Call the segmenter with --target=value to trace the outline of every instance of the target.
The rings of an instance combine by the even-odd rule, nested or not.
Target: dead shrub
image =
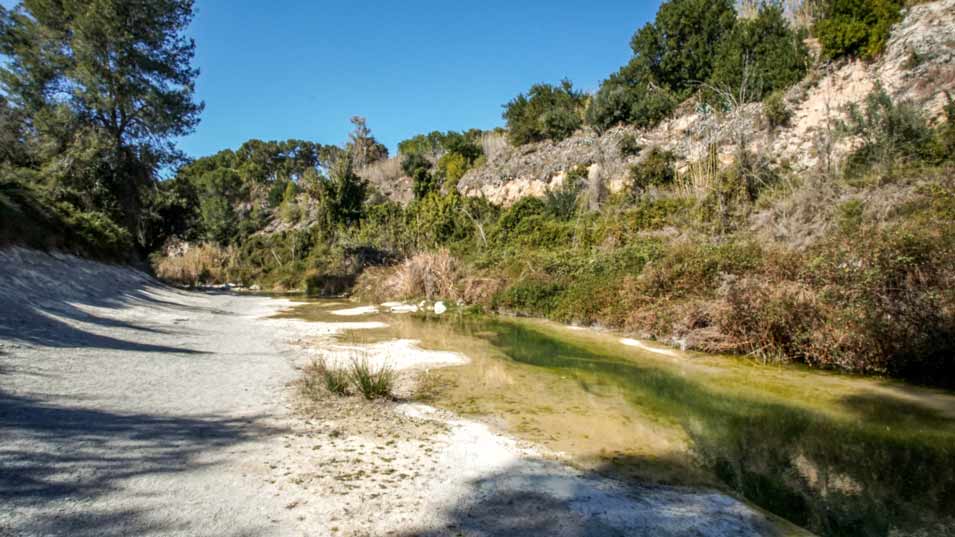
[[[233,247],[222,247],[216,244],[206,243],[195,245],[183,242],[175,242],[166,246],[161,254],[152,258],[152,266],[155,273],[162,280],[182,285],[220,284],[225,283],[229,280],[229,276],[236,263],[237,253]]]
[[[458,284],[462,278],[462,269],[459,261],[446,250],[442,249],[435,252],[429,252],[419,253],[405,260],[384,282],[384,288],[394,292],[393,298],[404,299],[418,298],[423,297],[429,300],[440,298],[456,300],[461,298],[458,288]]]
[[[720,309],[719,323],[720,331],[737,340],[739,349],[766,361],[807,360],[806,352],[813,334],[821,319],[815,293],[806,284],[784,281],[772,281],[764,277],[753,276],[742,278],[725,286],[725,307]]]

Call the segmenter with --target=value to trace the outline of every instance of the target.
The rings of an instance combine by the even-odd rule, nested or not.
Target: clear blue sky
[[[180,141],[180,148],[193,157],[236,146],[249,139],[305,139],[328,144],[343,142],[350,128],[349,116],[365,115],[374,134],[393,151],[399,141],[418,133],[439,130],[486,129],[501,125],[501,105],[536,82],[556,82],[566,76],[580,88],[590,90],[630,58],[629,39],[635,30],[653,17],[660,2],[539,0],[458,2],[422,0],[399,2],[341,2],[297,0],[197,0],[197,13],[189,32],[197,41],[198,95],[207,105],[196,133]],[[9,7],[14,0],[0,0]]]
[[[629,39],[635,30],[653,17],[660,3],[614,0],[585,3],[557,0],[458,2],[439,1],[363,2],[224,0],[197,0],[197,15],[189,32],[197,41],[197,63],[201,70],[197,95],[207,103],[201,125],[179,145],[190,155],[199,156],[239,145],[247,139],[306,139],[328,144],[342,142],[350,129],[349,117],[364,115],[377,138],[394,150],[398,142],[420,132],[501,126],[501,105],[536,82],[571,78],[581,89],[591,89],[630,58]]]

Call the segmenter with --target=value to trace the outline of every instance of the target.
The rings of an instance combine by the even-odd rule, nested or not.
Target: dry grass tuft
[[[401,165],[401,159],[398,157],[388,159],[380,160],[366,166],[359,171],[358,175],[374,184],[386,184],[399,180],[404,174]]]
[[[481,138],[481,144],[483,152],[488,161],[496,161],[500,156],[509,151],[510,146],[504,133],[492,132],[485,132]]]
[[[162,255],[154,256],[152,260],[152,266],[155,273],[162,280],[183,285],[217,284],[226,283],[231,270],[236,266],[238,252],[232,247],[222,247],[214,244],[206,243],[195,245],[189,243],[180,242],[167,245]]]

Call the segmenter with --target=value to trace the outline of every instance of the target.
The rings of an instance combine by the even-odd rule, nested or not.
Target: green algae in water
[[[351,333],[345,337],[361,341],[401,338],[419,339],[424,347],[462,352],[472,358],[472,364],[433,372],[433,404],[485,418],[508,431],[573,456],[582,466],[615,476],[669,484],[719,486],[733,490],[756,505],[823,535],[887,535],[895,533],[953,534],[955,506],[955,398],[951,394],[893,383],[808,370],[800,367],[769,367],[734,358],[699,355],[677,357],[661,356],[623,346],[611,335],[572,330],[547,322],[491,318],[378,316],[360,319],[389,322],[389,328]]]

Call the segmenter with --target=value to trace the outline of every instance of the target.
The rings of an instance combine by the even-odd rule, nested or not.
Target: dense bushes
[[[894,102],[882,87],[878,87],[867,96],[862,106],[853,105],[849,108],[847,120],[841,126],[845,133],[860,139],[861,145],[850,157],[848,163],[848,174],[858,174],[875,167],[883,174],[891,173],[893,167],[916,161],[931,160],[934,156],[944,160],[944,156],[934,154],[935,145],[933,141],[936,135],[919,109],[909,101]],[[938,132],[939,139],[943,138],[946,132],[944,128]],[[949,122],[953,119],[949,113]]]
[[[664,151],[654,147],[641,162],[632,166],[630,170],[631,192],[638,194],[652,186],[664,186],[673,183],[676,177],[675,163],[677,159],[672,152]]]
[[[41,249],[58,249],[92,258],[110,261],[128,261],[135,257],[134,243],[128,231],[111,219],[109,215],[96,211],[83,211],[66,202],[56,202],[44,189],[10,179],[0,180],[0,245],[16,244]]]
[[[672,0],[662,4],[655,20],[638,31],[630,42],[634,55],[630,62],[603,82],[593,98],[587,113],[588,122],[600,131],[621,123],[633,124],[639,127],[651,127],[668,117],[678,104],[704,86],[733,93],[735,98],[750,101],[759,100],[775,91],[787,88],[802,78],[808,68],[808,53],[799,34],[790,26],[779,6],[771,3],[763,4],[754,18],[739,20],[731,1]]]
[[[732,30],[719,45],[709,82],[710,86],[743,94],[736,97],[752,101],[760,100],[774,92],[788,88],[803,78],[808,68],[809,54],[802,40],[803,36],[793,30],[785,18],[781,7],[771,3],[761,5],[755,17],[738,21]]]
[[[813,32],[822,45],[824,55],[830,59],[848,55],[872,58],[882,52],[888,39],[892,25],[901,19],[902,0],[825,0],[820,2],[821,12],[814,25]]]
[[[547,84],[537,84],[531,87],[527,95],[521,94],[505,105],[503,116],[507,123],[508,137],[512,144],[519,145],[546,140],[561,140],[569,136],[582,125],[582,110],[584,102],[584,94],[573,89],[572,83],[568,80],[563,80],[559,86]]]

